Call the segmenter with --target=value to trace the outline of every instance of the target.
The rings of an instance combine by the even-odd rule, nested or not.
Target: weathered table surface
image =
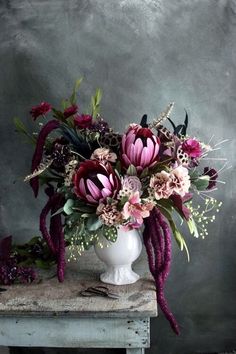
[[[144,252],[133,268],[142,278],[134,284],[123,286],[107,285],[110,291],[120,294],[119,300],[97,297],[83,297],[78,293],[87,287],[100,285],[99,276],[104,267],[93,252],[85,252],[77,263],[73,262],[67,265],[65,280],[63,283],[58,283],[57,278],[47,274],[38,284],[24,285],[16,285],[8,287],[7,291],[0,294],[0,345],[34,346],[77,347],[115,347],[138,348],[134,349],[126,349],[132,353],[141,353],[144,347],[149,347],[149,318],[157,316],[157,309],[155,288],[148,269],[146,258]]]

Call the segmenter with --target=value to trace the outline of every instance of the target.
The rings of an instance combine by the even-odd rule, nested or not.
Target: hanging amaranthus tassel
[[[162,311],[169,322],[174,332],[178,335],[179,331],[178,325],[174,317],[169,308],[166,300],[164,294],[164,285],[170,270],[171,254],[171,234],[170,229],[167,223],[160,212],[156,207],[151,213],[149,218],[145,218],[144,242],[146,249],[148,257],[150,271],[154,278],[156,287],[157,295],[157,302]]]
[[[60,125],[60,123],[56,120],[52,120],[48,122],[42,127],[42,128],[38,136],[37,142],[35,150],[32,161],[31,172],[32,173],[36,172],[35,171],[39,166],[41,162],[43,154],[44,146],[47,137],[53,130],[57,129]],[[30,184],[33,190],[35,197],[37,197],[39,188],[39,181],[38,176],[36,176],[30,180]]]
[[[61,283],[64,279],[65,261],[65,243],[62,222],[61,218],[61,214],[58,214],[51,217],[50,224],[50,230],[49,232],[46,223],[47,217],[49,213],[53,214],[64,205],[64,199],[62,195],[58,193],[54,193],[54,188],[50,185],[45,191],[49,198],[47,202],[40,215],[40,230],[44,238],[52,252],[56,256],[57,260],[57,271],[58,279]]]

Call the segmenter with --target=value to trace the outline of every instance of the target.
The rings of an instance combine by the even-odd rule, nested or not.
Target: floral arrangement
[[[215,219],[214,210],[218,211],[221,203],[209,195],[216,187],[219,171],[207,165],[203,166],[203,162],[207,160],[208,153],[219,148],[202,143],[198,138],[187,135],[188,119],[187,112],[183,124],[175,125],[170,116],[173,106],[173,102],[161,113],[159,117],[148,123],[146,114],[142,118],[140,124],[132,123],[122,135],[114,131],[100,115],[101,90],[97,90],[87,111],[82,112],[76,101],[77,92],[82,80],[78,80],[69,99],[63,100],[60,109],[54,109],[47,101],[33,107],[30,112],[33,119],[39,121],[40,131],[31,135],[19,118],[15,119],[16,128],[28,139],[36,145],[32,161],[31,172],[24,180],[29,181],[36,198],[40,187],[44,184],[48,200],[40,215],[40,230],[57,262],[57,272],[59,281],[63,281],[65,265],[65,246],[66,242],[70,251],[70,259],[76,259],[82,252],[100,241],[101,234],[112,242],[116,242],[117,228],[121,227],[127,230],[144,228],[143,237],[148,257],[150,271],[155,281],[157,292],[157,302],[177,335],[180,331],[175,319],[169,308],[164,295],[164,285],[170,270],[171,254],[171,232],[181,250],[185,250],[189,259],[189,254],[186,242],[177,224],[175,214],[180,217],[181,223],[185,222],[192,236],[204,238],[207,234],[207,224]],[[197,198],[204,199],[203,208],[198,205]],[[49,215],[51,215],[49,229],[46,222]],[[50,113],[54,117],[48,121],[45,119]],[[168,122],[171,126],[170,131],[164,124]]]

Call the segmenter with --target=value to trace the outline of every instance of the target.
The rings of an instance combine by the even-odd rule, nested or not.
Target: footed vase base
[[[100,280],[104,283],[115,285],[125,285],[135,283],[138,279],[139,281],[140,276],[133,271],[131,267],[131,265],[123,265],[125,266],[108,267],[106,271],[100,275]]]

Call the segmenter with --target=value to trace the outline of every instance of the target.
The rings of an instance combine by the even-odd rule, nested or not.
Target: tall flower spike
[[[161,114],[157,117],[158,118],[154,120],[153,123],[149,124],[149,128],[155,128],[157,129],[165,120],[169,118],[174,106],[174,102],[173,102],[169,104],[163,112],[161,112]]]

